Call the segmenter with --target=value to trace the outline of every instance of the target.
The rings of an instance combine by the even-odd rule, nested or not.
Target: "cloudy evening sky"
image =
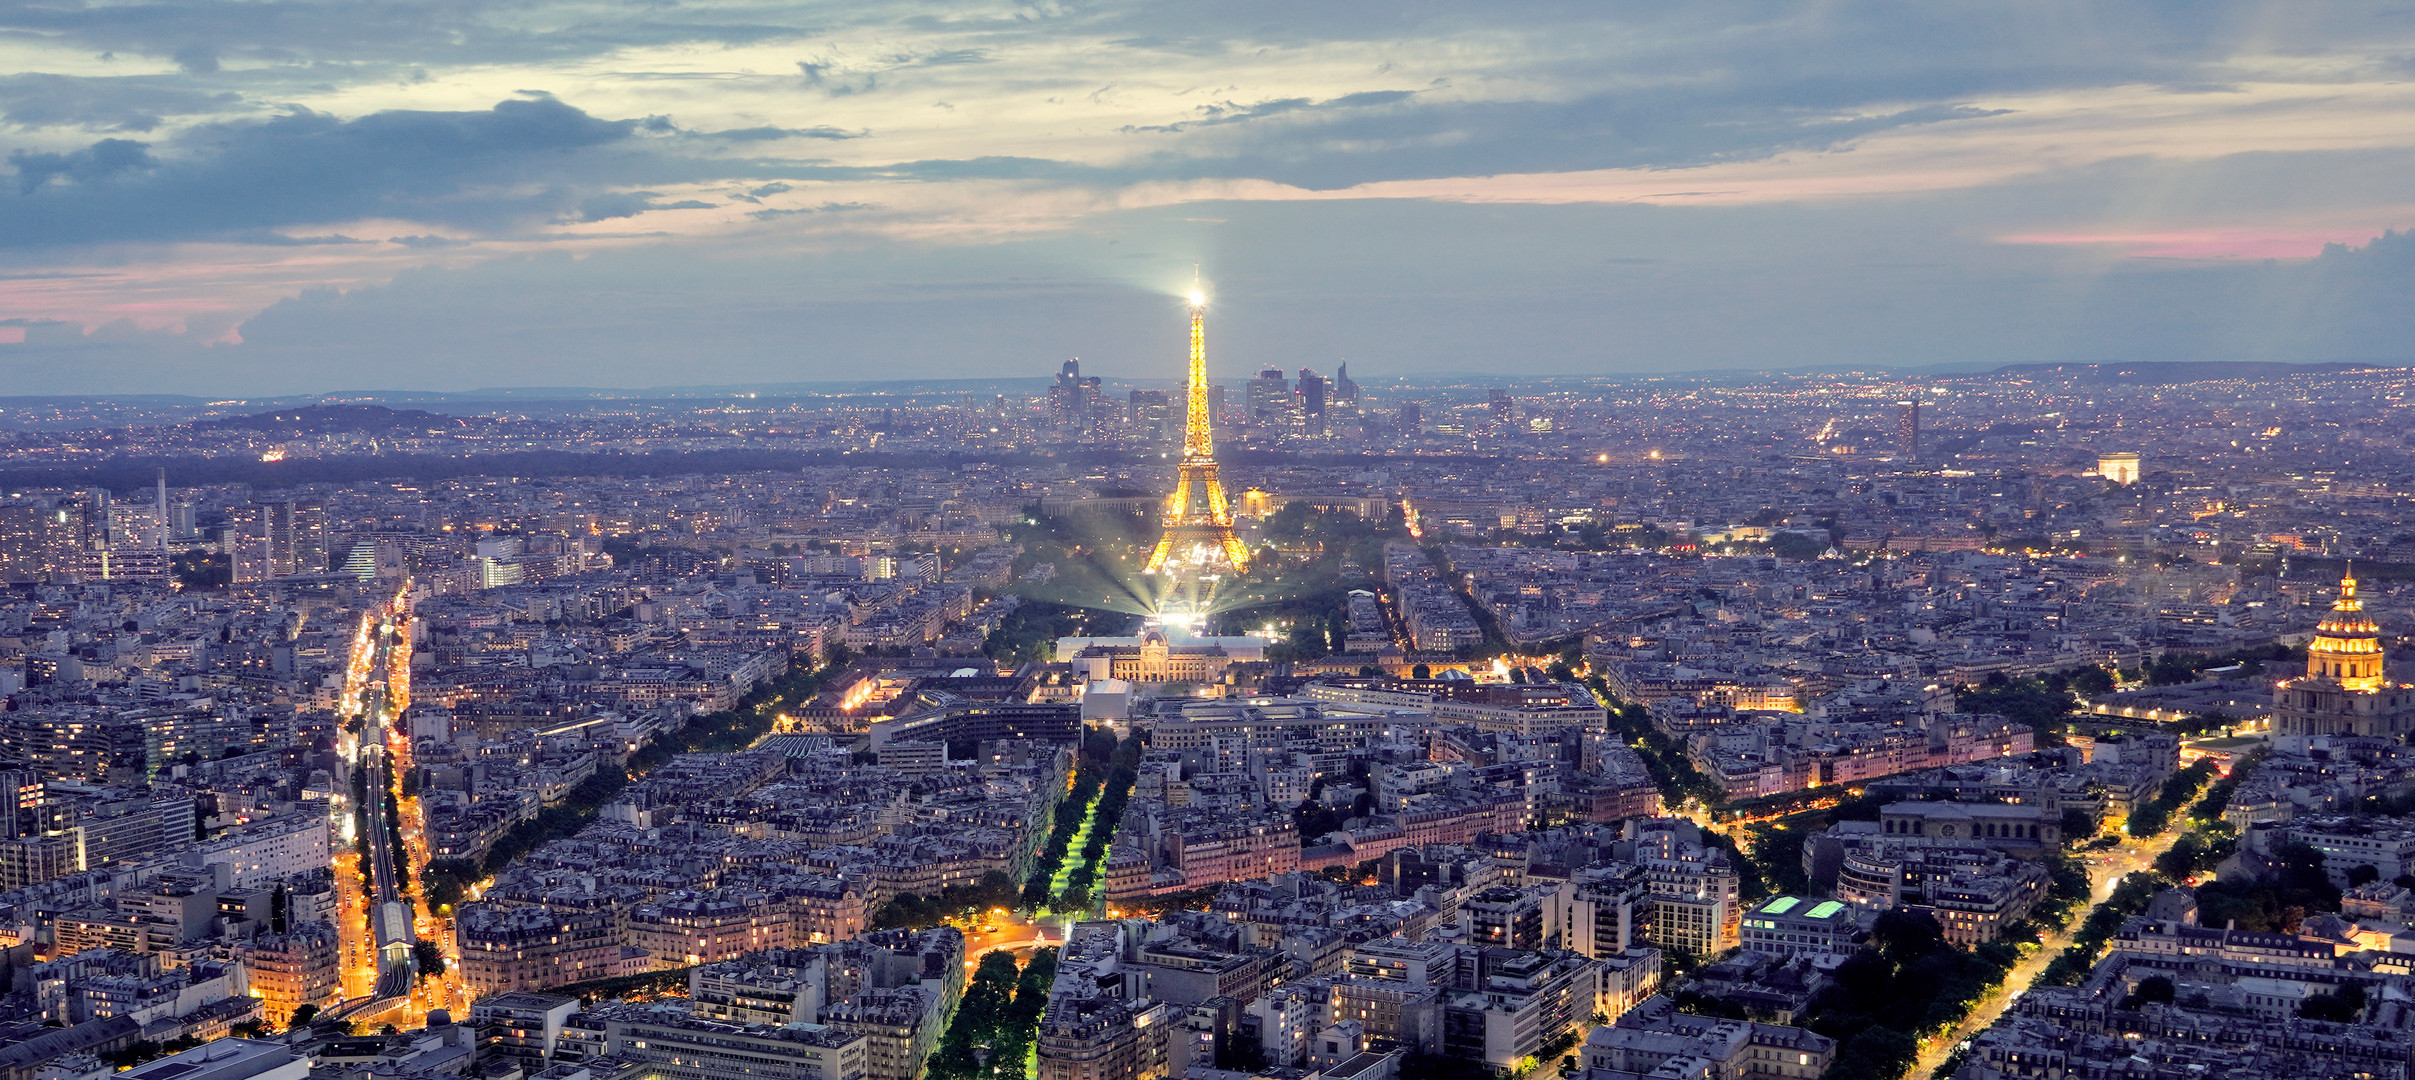
[[[1576,2],[788,3],[534,0],[19,0],[0,9],[0,368],[9,394],[160,390],[211,395],[541,385],[619,386],[1043,374],[1068,355],[1109,376],[1174,376],[1181,357],[1176,294],[1199,264],[1216,298],[1211,349],[1220,375],[1349,361],[1356,377],[1447,371],[1570,373],[2065,360],[2405,360],[2415,311],[2415,207],[2415,11],[2387,3]]]

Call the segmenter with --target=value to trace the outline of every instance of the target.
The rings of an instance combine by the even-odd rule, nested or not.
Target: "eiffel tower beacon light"
[[[1222,568],[1238,574],[1248,568],[1248,554],[1236,534],[1214,454],[1204,339],[1205,295],[1195,287],[1189,295],[1189,366],[1185,433],[1176,486],[1167,499],[1162,518],[1162,532],[1145,565],[1144,573],[1196,574],[1211,575]]]

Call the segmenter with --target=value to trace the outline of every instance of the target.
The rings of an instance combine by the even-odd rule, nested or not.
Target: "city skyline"
[[[0,1045],[11,1080],[2196,1080],[2415,1080],[2415,198],[2415,6],[2223,0],[2004,5],[1867,0],[1153,4],[1130,0],[680,0],[39,0],[0,8]]]
[[[2408,370],[2117,366],[1935,376],[1360,383],[1353,370],[1263,367],[1241,384],[1123,391],[1069,361],[1051,378],[974,392],[481,399],[428,410],[359,403],[0,400],[0,791],[0,932],[25,988],[0,997],[0,1046],[65,1080],[206,1063],[226,1080],[537,1074],[544,1080],[1273,1080],[1553,1071],[1617,1080],[1790,1060],[1797,1080],[2011,1080],[2034,1054],[2067,1053],[2110,1067],[2146,1051],[2219,1075],[2366,1076],[2414,980],[2387,950],[2415,913],[2414,680],[2415,540]],[[1214,473],[1228,515],[1165,497]],[[1193,373],[1218,349],[1191,305]]]
[[[1801,366],[2231,359],[2404,362],[2410,209],[2394,185],[2415,145],[2415,101],[2393,76],[2415,36],[2403,14],[2360,7],[2108,5],[2081,15],[1804,4],[1771,9],[1606,7],[1226,9],[694,5],[669,20],[560,7],[427,7],[401,1],[353,11],[294,3],[272,20],[243,5],[29,10],[0,18],[20,34],[0,99],[13,182],[0,192],[0,340],[0,366],[24,392],[267,395],[372,388],[665,384],[665,369],[709,373],[706,382],[811,381],[876,366],[971,378],[1083,356],[1109,376],[1153,370],[1163,353],[1152,330],[1199,263],[1225,306],[1220,354],[1245,367],[1357,366],[1363,379],[1469,369],[1578,374]]]

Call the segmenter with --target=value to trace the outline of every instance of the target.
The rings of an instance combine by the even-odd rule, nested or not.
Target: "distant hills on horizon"
[[[374,435],[422,435],[451,431],[486,430],[500,422],[485,416],[441,414],[417,409],[394,409],[383,405],[364,403],[336,403],[277,409],[262,413],[217,417],[194,422],[196,428],[254,431],[273,438],[291,438],[338,433]]]
[[[2276,361],[2166,361],[2125,364],[2006,364],[1987,373],[2002,375],[2074,375],[2080,381],[2106,385],[2158,385],[2313,374],[2334,374],[2410,367],[2406,364],[2363,363],[2295,363]]]

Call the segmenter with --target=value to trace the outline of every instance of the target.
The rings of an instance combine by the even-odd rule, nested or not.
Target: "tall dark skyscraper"
[[[293,574],[312,574],[324,572],[328,567],[329,545],[329,531],[325,504],[318,500],[297,500],[286,504],[287,539]]]
[[[1898,402],[1896,427],[1898,455],[1909,460],[1917,460],[1921,457],[1920,444],[1920,429],[1921,423],[1919,402],[1915,400]]]
[[[1489,392],[1489,406],[1493,420],[1498,424],[1509,424],[1514,418],[1514,404],[1508,390],[1496,388]]]
[[[1407,436],[1416,436],[1422,433],[1422,408],[1419,403],[1409,402],[1402,405],[1398,412],[1400,434]]]
[[[1333,388],[1333,397],[1338,402],[1355,405],[1358,399],[1358,385],[1349,378],[1346,361],[1338,365]]]
[[[1101,378],[1096,376],[1082,377],[1078,358],[1065,361],[1048,393],[1052,418],[1057,424],[1087,425],[1096,413],[1101,394]]]
[[[1310,435],[1321,436],[1325,433],[1330,393],[1330,386],[1325,378],[1309,369],[1301,368],[1296,386],[1296,411]]]
[[[1133,389],[1129,396],[1130,421],[1137,427],[1151,427],[1162,428],[1171,416],[1171,399],[1168,391],[1152,389]]]
[[[1068,423],[1079,408],[1079,388],[1081,379],[1078,359],[1069,359],[1062,364],[1053,384],[1049,387],[1048,402],[1052,420],[1059,424]]]
[[[327,570],[328,531],[324,504],[313,499],[249,504],[229,508],[229,526],[222,539],[234,582],[257,582],[298,574],[315,574]]]
[[[1307,368],[1301,368],[1296,390],[1302,414],[1310,418],[1321,417],[1327,411],[1329,395],[1329,383],[1320,375]]]
[[[1270,423],[1280,421],[1289,413],[1291,392],[1281,369],[1265,369],[1246,385],[1246,401],[1251,421],[1258,423]]]

